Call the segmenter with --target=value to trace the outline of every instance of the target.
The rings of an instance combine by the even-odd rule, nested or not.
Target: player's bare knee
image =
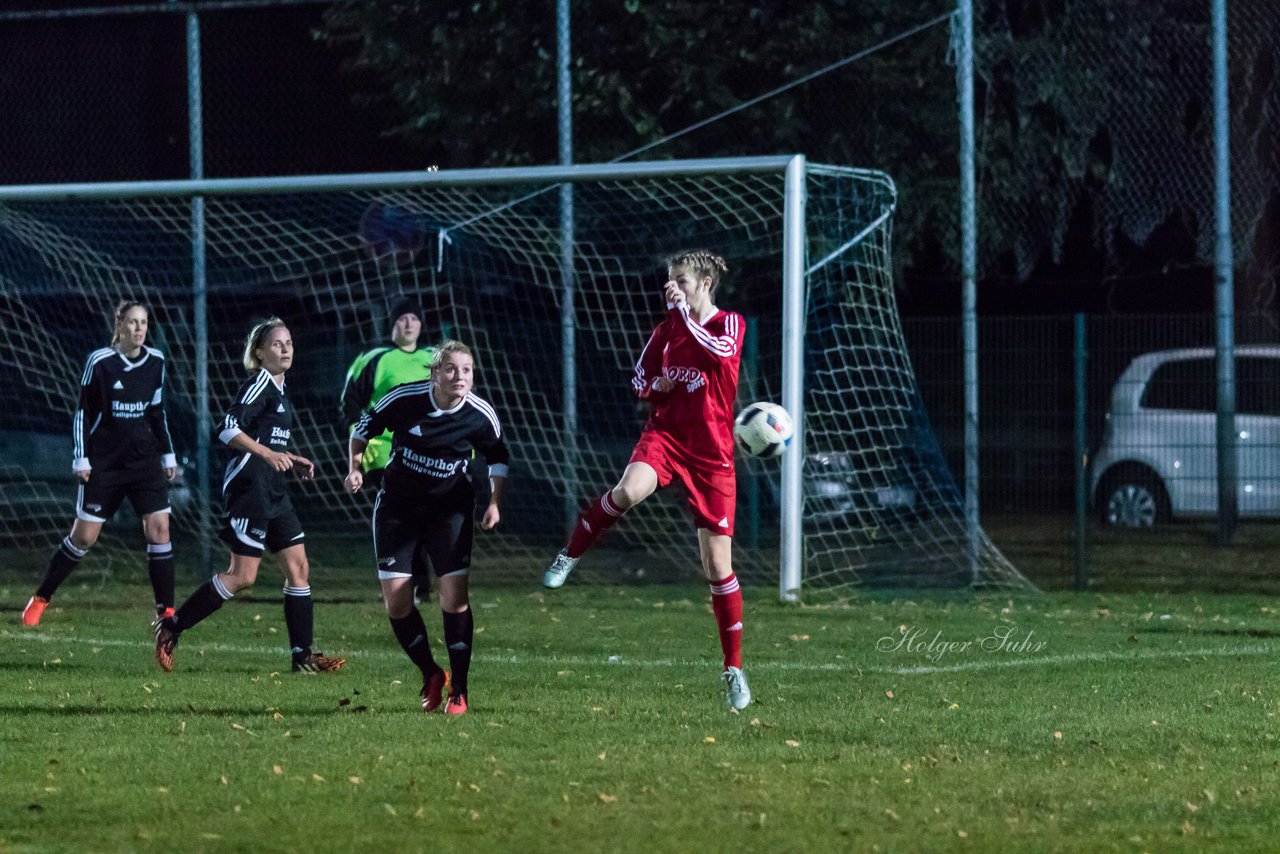
[[[156,545],[162,545],[169,542],[169,517],[167,513],[152,513],[143,518],[143,532],[148,543]]]
[[[390,619],[398,620],[407,617],[413,609],[412,600],[411,598],[401,601],[397,599],[389,598],[384,601],[386,613]]]
[[[309,563],[305,558],[299,563],[286,566],[286,574],[292,586],[299,587],[304,587],[309,586]]]
[[[384,582],[382,590],[385,610],[389,618],[398,620],[408,616],[414,610],[413,589],[412,584],[397,584],[393,582]]]
[[[448,574],[440,578],[438,584],[438,595],[442,612],[453,614],[462,613],[469,609],[469,590],[468,577],[465,570],[460,570],[458,574]]]
[[[644,495],[640,493],[640,490],[629,484],[622,483],[615,487],[610,494],[610,498],[619,509],[626,511],[632,508],[643,499]]]
[[[87,551],[97,542],[99,531],[85,532],[73,530],[68,537],[74,546],[82,551]]]
[[[710,581],[721,581],[733,574],[731,559],[729,555],[722,555],[714,554],[704,554],[702,559],[704,576]]]
[[[252,587],[256,580],[257,571],[255,567],[252,571],[237,571],[229,570],[217,576],[218,582],[230,593],[234,595],[243,589]]]

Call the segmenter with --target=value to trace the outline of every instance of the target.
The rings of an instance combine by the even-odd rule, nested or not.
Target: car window
[[[1165,362],[1154,371],[1144,391],[1139,405],[1144,408],[1190,411],[1216,411],[1216,389],[1214,373],[1214,360],[1210,358],[1192,358]]]
[[[1215,362],[1212,357],[1168,361],[1155,369],[1139,403],[1142,408],[1210,412],[1216,411],[1216,387]],[[1236,364],[1236,410],[1238,414],[1280,417],[1280,359],[1265,357],[1238,357]]]
[[[1273,416],[1280,416],[1280,359],[1256,357],[1237,358],[1237,394],[1236,409],[1239,414]]]

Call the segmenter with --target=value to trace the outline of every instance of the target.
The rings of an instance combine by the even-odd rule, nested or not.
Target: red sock
[[[618,507],[611,498],[611,490],[605,493],[581,514],[567,544],[566,553],[571,558],[578,558],[591,547],[603,532],[613,526],[622,516],[624,511]]]
[[[731,666],[741,668],[741,641],[743,608],[741,592],[736,575],[731,573],[727,578],[717,582],[710,582],[712,604],[717,623],[726,668]]]

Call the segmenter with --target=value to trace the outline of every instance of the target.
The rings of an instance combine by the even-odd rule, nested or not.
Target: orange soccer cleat
[[[444,714],[449,715],[462,715],[466,713],[468,708],[467,701],[467,695],[463,693],[451,693],[444,708]]]
[[[337,657],[327,657],[318,652],[310,652],[304,659],[292,661],[292,671],[313,674],[337,671],[346,663],[345,659]]]
[[[165,618],[158,618],[153,624],[155,640],[155,659],[160,668],[166,672],[171,672],[173,668],[173,655],[178,639],[178,634],[173,628],[169,620]]]
[[[21,621],[23,626],[31,627],[38,626],[49,601],[39,596],[32,596],[22,612]]]

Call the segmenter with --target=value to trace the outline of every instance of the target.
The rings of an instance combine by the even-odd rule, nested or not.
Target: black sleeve
[[[162,455],[173,454],[173,445],[171,435],[168,427],[166,411],[163,401],[163,391],[165,379],[165,367],[162,361],[157,385],[151,402],[146,411],[146,416],[156,442],[157,452]]]
[[[412,396],[388,394],[381,399],[377,405],[360,413],[351,430],[351,438],[355,438],[368,442],[371,437],[381,436],[384,432],[389,430],[393,432],[400,427],[405,408],[404,401],[411,400]]]
[[[78,407],[73,417],[72,431],[73,435],[73,468],[79,463],[88,464],[88,438],[103,409],[100,392],[96,378],[96,363],[91,354],[81,378]]]
[[[501,433],[500,427],[496,427],[494,422],[484,419],[482,429],[471,439],[478,451],[483,455],[490,469],[492,474],[505,477],[509,468],[510,456]],[[496,467],[500,467],[498,471],[491,471]]]
[[[236,400],[227,411],[220,425],[218,439],[225,444],[241,432],[249,433],[246,425],[252,426],[263,411],[269,396],[267,387],[271,382],[269,375],[265,371],[259,373],[257,378],[245,384],[237,394]]]

